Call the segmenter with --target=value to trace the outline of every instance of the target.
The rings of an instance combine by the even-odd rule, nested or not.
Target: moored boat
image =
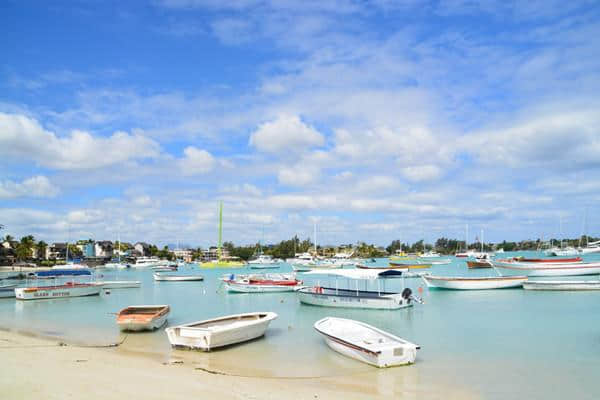
[[[0,286],[0,298],[14,298],[15,296],[15,288],[19,285],[15,284],[9,284],[11,285],[6,285]]]
[[[68,282],[68,283],[60,285],[16,288],[14,289],[16,299],[21,300],[34,300],[58,298],[79,297],[86,296],[99,295],[102,288],[102,286],[94,284]]]
[[[141,282],[139,281],[96,281],[95,284],[100,285],[105,289],[109,289],[130,288],[137,288],[141,287]]]
[[[558,263],[580,263],[584,261],[581,257],[565,258],[551,258],[547,259],[533,258],[519,257],[515,257],[508,260],[502,260],[505,261],[509,261],[511,260],[516,262],[529,263],[553,263],[551,264]]]
[[[473,290],[496,289],[521,287],[523,282],[527,281],[527,276],[496,277],[446,277],[429,275],[422,277],[428,287],[433,288],[460,290]]]
[[[167,305],[138,305],[136,306],[129,306],[119,311],[116,320],[121,331],[133,331],[154,330],[159,328],[166,323],[171,308]]]
[[[416,269],[420,269],[429,268],[433,265],[431,263],[419,262],[389,262],[389,266],[392,268],[401,268]]]
[[[492,265],[490,261],[486,259],[480,259],[482,260],[478,260],[472,261],[473,260],[466,261],[467,267],[471,269],[478,268],[492,268]]]
[[[380,368],[411,364],[415,362],[417,350],[421,347],[363,322],[348,319],[327,317],[315,322],[314,327],[324,338],[328,346],[333,350],[341,354]]]
[[[155,281],[175,281],[179,282],[188,281],[203,281],[204,277],[201,275],[181,275],[163,274],[155,273],[154,272],[153,277]]]
[[[302,281],[297,279],[294,274],[262,274],[240,275],[229,274],[222,279],[228,291],[242,293],[257,293],[280,292],[290,292],[302,288]]]
[[[509,262],[500,262],[492,261],[493,268],[504,276],[519,275],[525,275],[534,277],[549,276],[572,276],[593,275],[600,274],[600,262],[590,263],[531,263]]]
[[[530,280],[523,283],[523,288],[529,290],[563,291],[571,291],[600,290],[600,280],[574,281],[576,280],[552,281],[532,281]]]
[[[248,341],[263,336],[271,321],[277,318],[277,314],[273,312],[255,312],[249,313],[232,315],[170,327],[165,330],[172,346],[206,351],[210,351],[216,348]]]

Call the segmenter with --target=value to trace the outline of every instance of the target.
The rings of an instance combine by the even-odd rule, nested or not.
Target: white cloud
[[[278,173],[278,179],[279,183],[286,185],[293,186],[306,186],[313,183],[319,179],[320,173],[318,169],[313,167],[302,165],[304,164],[299,164],[291,168],[285,167],[281,169]]]
[[[0,182],[0,198],[34,197],[46,197],[50,198],[58,195],[60,191],[58,187],[54,186],[45,176],[35,176],[30,178],[29,178],[20,183],[7,180],[8,181]]]
[[[261,124],[255,132],[250,136],[249,143],[260,151],[270,153],[300,153],[306,150],[306,149],[323,145],[325,140],[322,134],[310,126],[302,122],[298,116],[280,116],[275,120]]]
[[[407,179],[414,182],[428,181],[437,179],[442,176],[442,170],[438,166],[432,165],[420,165],[418,166],[413,166],[401,168],[400,170],[403,176]]]
[[[108,137],[93,136],[88,132],[73,130],[70,136],[62,138],[42,128],[37,121],[29,117],[22,115],[0,113],[0,155],[17,159],[30,159],[42,166],[58,169],[69,170],[77,170],[99,168],[135,159],[153,158],[159,156],[159,147],[157,143],[140,135],[131,135],[124,132],[116,132]]]
[[[191,146],[187,146],[184,151],[184,158],[178,161],[184,175],[189,175],[204,174],[212,170],[216,163],[215,159],[208,151]]]

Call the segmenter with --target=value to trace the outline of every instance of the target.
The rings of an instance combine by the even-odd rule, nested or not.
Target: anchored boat
[[[155,273],[154,272],[153,277],[155,281],[174,281],[178,282],[189,281],[203,281],[204,277],[201,275],[181,275],[163,274]]]
[[[493,277],[446,277],[429,275],[422,277],[429,288],[436,288],[460,290],[472,290],[495,289],[521,287],[526,280],[527,282],[527,276]]]
[[[171,308],[167,305],[140,305],[138,306],[130,306],[123,309],[117,314],[117,323],[121,331],[133,331],[154,330],[159,328],[165,324]]]
[[[410,364],[414,363],[419,346],[365,323],[348,319],[327,317],[315,322],[314,327],[324,338],[328,346],[335,351],[341,354],[380,368]]]
[[[277,318],[277,314],[272,312],[255,312],[251,313],[232,315],[170,327],[165,330],[172,346],[209,351],[221,347],[251,340],[263,336],[271,321]]]
[[[240,275],[229,274],[222,279],[228,291],[242,293],[257,293],[280,292],[288,292],[297,290],[302,287],[302,281],[297,279],[294,274],[262,274]]]
[[[534,277],[549,276],[570,276],[593,275],[600,274],[600,262],[590,263],[534,263],[512,262],[500,262],[492,261],[494,269],[504,276],[519,275],[525,275]]]
[[[69,282],[65,284],[52,286],[27,287],[14,289],[16,299],[21,300],[35,300],[57,298],[77,297],[86,296],[99,295],[101,290],[102,286],[94,284]]]
[[[523,288],[529,290],[563,291],[573,291],[600,290],[600,280],[574,281],[565,280],[563,281],[527,281],[523,283]]]

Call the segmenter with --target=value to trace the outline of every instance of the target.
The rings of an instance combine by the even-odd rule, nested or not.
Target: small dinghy
[[[527,281],[523,283],[523,288],[529,290],[565,291],[594,290],[600,290],[600,280],[574,281],[565,280],[563,281]]]
[[[153,276],[155,281],[175,281],[179,282],[188,281],[202,281],[204,280],[203,276],[199,275],[180,275],[164,274],[154,273]]]
[[[428,287],[433,288],[460,290],[473,290],[496,289],[521,287],[526,280],[527,282],[527,276],[493,277],[446,277],[429,275],[421,277],[424,279]]]
[[[121,331],[133,331],[154,330],[159,328],[165,324],[171,308],[167,305],[140,305],[138,306],[130,306],[123,309],[117,314],[117,323]]]
[[[277,318],[277,314],[272,312],[256,312],[250,313],[233,315],[171,327],[165,330],[172,346],[193,349],[199,349],[205,351],[210,351],[217,348],[251,340],[263,336],[271,321]]]
[[[101,288],[108,289],[133,288],[137,288],[141,287],[141,282],[139,281],[97,281],[94,283],[103,287]]]
[[[316,331],[323,335],[328,346],[333,350],[341,354],[380,368],[411,364],[415,362],[417,350],[421,347],[382,330],[358,321],[340,318],[326,317],[313,324]]]

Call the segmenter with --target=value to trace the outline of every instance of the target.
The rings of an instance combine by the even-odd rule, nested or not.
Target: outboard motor
[[[410,301],[412,297],[412,290],[409,288],[405,288],[402,292],[402,297],[409,302],[411,302]]]

